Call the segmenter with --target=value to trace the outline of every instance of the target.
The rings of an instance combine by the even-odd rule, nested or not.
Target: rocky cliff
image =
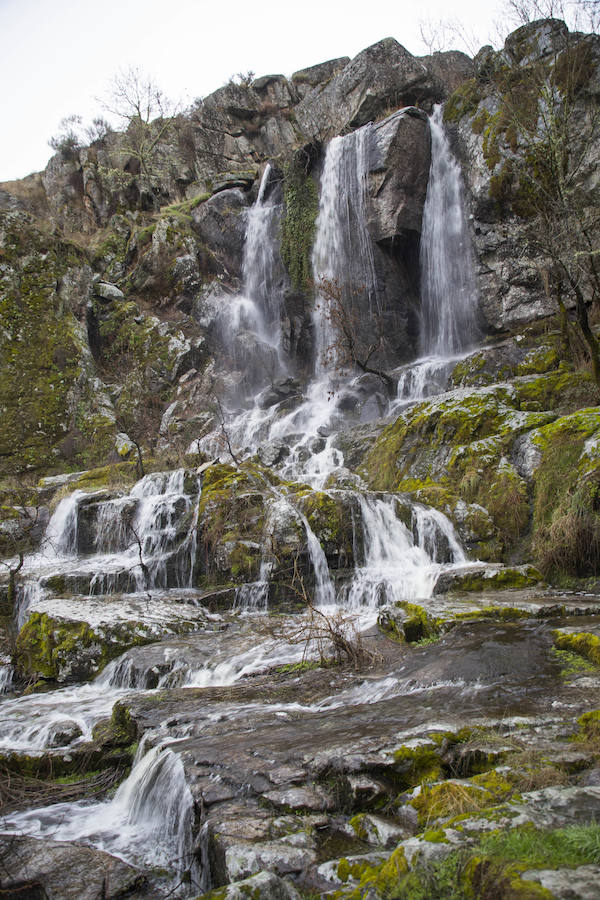
[[[362,52],[296,72],[227,84],[183,115],[108,133],[88,147],[65,143],[41,174],[0,186],[0,614],[0,689],[3,730],[0,736],[0,890],[28,896],[335,897],[571,898],[596,896],[598,873],[598,747],[600,498],[600,364],[597,344],[600,40],[546,19],[515,31],[499,52],[485,46],[473,60],[455,51],[417,59],[389,37]]]

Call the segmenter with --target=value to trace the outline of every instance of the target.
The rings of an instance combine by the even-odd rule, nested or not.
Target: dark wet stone
[[[0,852],[3,862],[0,878],[0,891],[3,896],[13,896],[30,900],[57,898],[64,900],[96,900],[100,897],[110,900],[126,895],[132,897],[147,897],[145,889],[146,879],[142,873],[126,863],[102,851],[91,849],[80,844],[32,838],[18,835],[0,835]],[[31,893],[22,893],[27,884]]]

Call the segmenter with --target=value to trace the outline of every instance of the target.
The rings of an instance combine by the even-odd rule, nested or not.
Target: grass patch
[[[525,868],[558,868],[600,863],[600,824],[593,823],[588,825],[570,826],[552,831],[540,830],[529,824],[513,829],[485,836],[481,841],[479,849],[492,858],[521,864]]]

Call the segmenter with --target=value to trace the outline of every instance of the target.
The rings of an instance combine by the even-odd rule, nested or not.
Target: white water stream
[[[27,561],[19,608],[20,623],[48,597],[48,578],[63,576],[67,592],[108,600],[118,592],[130,597],[193,586],[198,516],[197,489],[181,471],[146,475],[127,495],[114,498],[77,491],[61,501],[50,522],[40,552]],[[350,628],[371,628],[382,604],[427,599],[442,568],[466,561],[450,522],[440,513],[417,504],[400,509],[396,497],[357,491],[354,527],[355,571],[338,588],[330,573],[325,552],[304,514],[292,507],[293,498],[273,491],[265,519],[264,548],[276,516],[283,511],[296,517],[305,529],[307,551],[314,574],[314,603],[326,614],[351,613]],[[57,805],[8,817],[2,827],[59,840],[82,840],[141,866],[168,866],[180,874],[192,868],[193,803],[176,745],[146,749],[143,742],[131,773],[110,801]],[[428,394],[430,383],[458,357],[475,333],[469,256],[460,191],[460,177],[436,111],[432,120],[433,157],[424,224],[422,260],[424,279],[423,348],[429,355],[400,376],[397,405]],[[290,409],[276,403],[264,409],[252,394],[260,378],[249,366],[245,402],[227,420],[229,439],[242,456],[253,456],[261,446],[285,446],[276,470],[282,476],[320,489],[343,471],[344,457],[334,441],[345,420],[339,397],[354,385],[354,378],[335,375],[335,320],[326,310],[326,298],[319,293],[314,312],[315,372],[300,401]],[[331,141],[324,162],[313,262],[315,279],[360,283],[373,309],[378,302],[373,252],[367,228],[368,202],[366,179],[371,127]],[[248,218],[243,294],[225,302],[219,324],[221,339],[235,365],[242,365],[247,347],[260,347],[260,368],[269,359],[273,375],[287,375],[288,366],[282,347],[280,321],[285,286],[278,246],[281,206],[269,192],[269,167]],[[90,684],[2,701],[3,728],[0,747],[29,753],[76,746],[90,738],[94,723],[109,715],[115,700],[146,683],[126,653]],[[249,675],[310,656],[313,647],[251,632],[235,641],[216,646],[211,658],[199,663],[165,652],[168,671],[160,677],[157,687],[230,685]],[[391,676],[355,686],[343,695],[319,701],[315,709],[367,703],[403,690],[401,679]],[[235,607],[252,612],[267,609],[272,562],[265,550],[258,581],[237,590]],[[207,437],[199,446],[210,452],[222,451],[218,436]],[[196,894],[202,876],[195,874]]]

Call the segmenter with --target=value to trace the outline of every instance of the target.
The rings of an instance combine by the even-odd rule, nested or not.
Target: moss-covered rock
[[[127,707],[124,703],[118,702],[114,704],[110,719],[99,721],[94,727],[92,733],[93,740],[100,746],[112,748],[127,747],[133,744],[138,738],[138,728]]]
[[[527,565],[518,567],[483,566],[475,564],[464,569],[444,573],[439,577],[434,589],[436,594],[447,593],[459,593],[521,589],[534,586],[543,582],[542,574],[532,566]]]
[[[62,682],[88,679],[103,669],[105,665],[131,647],[153,642],[165,632],[187,633],[196,629],[199,623],[179,616],[159,627],[155,622],[139,622],[120,619],[104,622],[93,627],[86,621],[51,615],[45,612],[32,612],[17,636],[16,663],[20,675],[28,680],[37,679]]]
[[[284,190],[285,212],[282,224],[281,254],[292,284],[295,289],[310,292],[312,279],[311,255],[314,238],[319,202],[317,187],[312,175],[307,172],[305,154],[297,154],[284,166]]]
[[[81,402],[90,413],[90,404],[84,396],[90,375],[83,357],[79,324],[60,296],[58,286],[70,267],[77,268],[85,261],[82,252],[24,214],[2,212],[0,216],[0,316],[2,323],[0,338],[0,395],[2,399],[2,426],[0,438],[1,468],[9,472],[48,469],[76,452],[72,439],[76,426],[76,410]]]
[[[600,639],[597,635],[586,632],[579,632],[575,633],[558,631],[554,632],[555,647],[559,650],[563,650],[570,651],[577,654],[597,666],[600,666]]]

